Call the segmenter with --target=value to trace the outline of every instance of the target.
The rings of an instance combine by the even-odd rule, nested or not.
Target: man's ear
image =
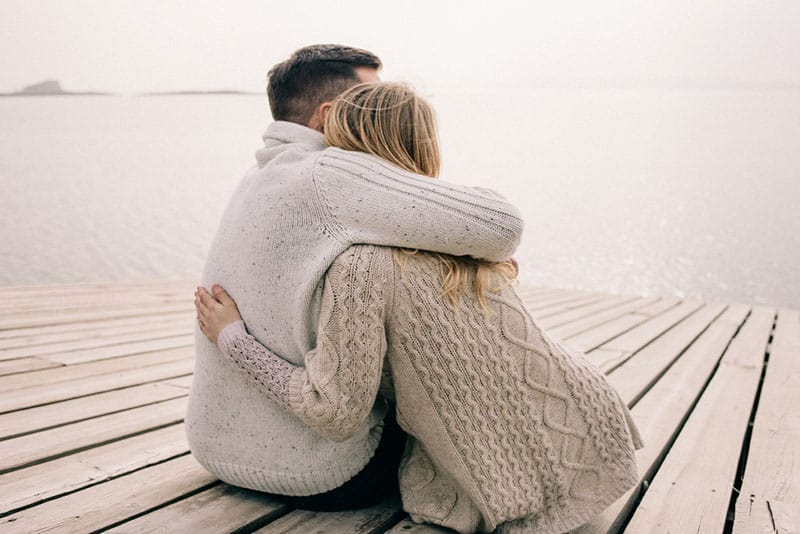
[[[308,127],[320,132],[324,132],[324,126],[325,120],[329,111],[332,106],[332,102],[324,102],[318,106],[318,107],[312,115],[308,123]]]
[[[324,128],[324,124],[328,114],[330,111],[332,107],[332,103],[330,102],[326,102],[320,105],[321,120],[323,124],[323,130]]]

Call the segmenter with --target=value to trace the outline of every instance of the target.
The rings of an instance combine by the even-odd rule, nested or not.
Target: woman
[[[397,422],[410,435],[398,474],[404,507],[415,520],[435,523],[463,532],[513,531],[564,532],[585,523],[633,486],[638,479],[633,449],[643,446],[626,406],[596,367],[552,340],[535,324],[514,288],[515,269],[508,263],[495,264],[431,253],[395,250],[369,245],[355,245],[339,256],[326,274],[316,348],[306,355],[304,368],[288,364],[249,336],[233,301],[219,285],[212,288],[213,295],[199,287],[195,299],[201,330],[260,385],[266,396],[286,407],[312,428],[333,440],[346,439],[366,417],[380,392],[395,401]],[[325,136],[328,146],[364,152],[415,173],[437,177],[440,151],[430,106],[403,85],[382,83],[358,85],[337,98],[326,117]]]

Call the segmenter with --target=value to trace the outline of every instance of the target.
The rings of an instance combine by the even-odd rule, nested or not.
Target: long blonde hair
[[[357,84],[336,98],[326,116],[324,127],[325,142],[329,146],[372,154],[411,172],[434,178],[438,177],[441,163],[438,137],[434,113],[429,104],[405,84],[382,82]],[[455,308],[460,293],[466,284],[471,271],[475,270],[475,289],[480,305],[486,310],[485,289],[492,289],[491,282],[496,274],[508,279],[516,278],[516,269],[508,262],[493,263],[468,257],[459,257],[437,253],[431,253],[438,258],[444,296]],[[394,249],[395,257],[402,262],[402,254],[414,254],[418,251]]]

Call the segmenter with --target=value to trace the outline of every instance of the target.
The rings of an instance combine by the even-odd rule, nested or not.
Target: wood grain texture
[[[50,532],[91,532],[125,520],[135,515],[151,510],[216,482],[214,477],[204,470],[189,453],[178,457],[60,497],[10,515],[0,519],[0,531],[11,533]],[[164,521],[159,528],[169,530],[173,528],[172,524]],[[202,532],[197,530],[170,530],[174,532]],[[138,532],[121,527],[122,531]]]
[[[631,411],[646,445],[635,454],[640,478],[640,484],[632,489],[593,520],[575,531],[580,534],[601,534],[618,531],[625,522],[641,491],[641,482],[652,479],[652,472],[663,458],[668,455],[670,446],[682,423],[701,394],[706,383],[740,326],[730,319],[740,315],[726,311],[704,331],[658,381],[633,407]],[[633,400],[623,396],[623,400],[629,403]]]
[[[97,417],[15,438],[0,441],[0,472],[4,472],[39,461],[60,455],[156,428],[182,422],[186,411],[187,397],[180,398],[169,400],[104,416]]]
[[[0,475],[0,513],[4,513],[79,489],[186,453],[188,449],[184,426],[180,424],[146,433],[60,458]]]
[[[392,499],[368,508],[345,512],[333,512],[325,513],[296,510],[257,530],[255,534],[284,534],[301,532],[307,534],[327,534],[333,532],[360,534],[376,534],[384,532],[393,525],[404,515],[401,509],[399,500]]]
[[[175,532],[197,533],[214,532],[233,532],[239,530],[253,531],[254,525],[264,524],[290,511],[286,506],[264,494],[221,483],[203,491],[108,530],[105,532],[138,534],[143,533],[163,533],[166,525]]]
[[[778,314],[767,367],[753,429],[742,486],[736,502],[733,534],[746,533],[776,532],[783,534],[800,532],[800,443],[800,327],[800,311],[781,309]]]
[[[640,502],[627,528],[634,532],[647,528],[660,532],[723,532],[743,441],[758,386],[768,339],[772,329],[775,313],[773,309],[756,308],[724,354],[719,367]]]
[[[177,379],[169,379],[76,398],[42,406],[19,410],[0,415],[0,440],[68,423],[82,420],[161,401],[185,396],[188,392],[186,383],[176,383]]]
[[[182,420],[192,379],[194,320],[191,297],[195,282],[178,280],[0,288],[0,532],[169,532],[388,533],[445,534],[450,530],[412,523],[396,500],[359,511],[326,514],[291,509],[258,492],[228,486],[204,470],[189,453]],[[736,470],[768,336],[771,310],[739,304],[710,304],[673,297],[618,295],[522,285],[517,291],[540,326],[568,347],[588,352],[587,357],[601,367],[629,405],[646,444],[637,454],[640,483],[577,533],[618,532],[626,523],[630,532],[721,532],[731,495],[731,476]],[[797,310],[779,310],[752,434],[740,497],[736,502],[735,532],[797,532],[800,425],[800,317]]]

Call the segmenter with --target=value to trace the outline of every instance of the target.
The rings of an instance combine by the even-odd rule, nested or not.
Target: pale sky
[[[385,79],[406,79],[423,88],[460,87],[524,87],[542,84],[564,86],[587,84],[634,85],[702,85],[763,84],[800,85],[800,2],[795,0],[529,1],[449,1],[427,0],[373,1],[231,0],[225,1],[123,0],[0,0],[0,92],[11,91],[47,78],[57,78],[67,90],[94,90],[130,93],[167,90],[228,88],[262,92],[269,66],[287,57],[293,49],[310,43],[331,42],[364,47],[378,54],[385,63]]]

